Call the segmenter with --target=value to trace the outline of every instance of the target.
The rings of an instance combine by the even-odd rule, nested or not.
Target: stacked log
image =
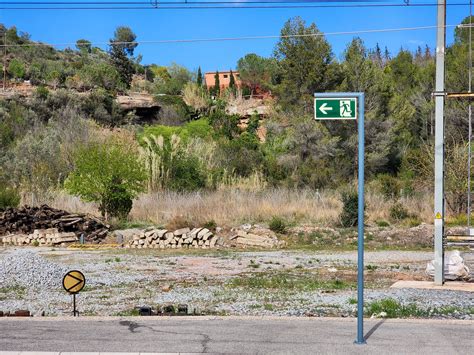
[[[6,246],[10,245],[21,246],[42,246],[51,245],[51,246],[77,242],[78,238],[74,232],[60,232],[55,228],[49,228],[51,229],[40,230],[36,230],[31,234],[22,234],[8,235],[2,238],[3,245]]]
[[[9,208],[0,214],[0,235],[15,234],[31,234],[35,230],[55,228],[60,232],[71,232],[79,236],[83,234],[86,242],[100,242],[105,238],[109,230],[109,226],[104,224],[98,219],[94,217],[81,214],[72,214],[66,211],[52,208],[46,205],[35,207],[24,206],[20,208]]]
[[[150,248],[165,249],[169,248],[173,249],[182,248],[200,248],[205,249],[217,247],[218,237],[213,234],[208,228],[195,228],[191,230],[190,228],[184,228],[173,231],[169,231],[165,229],[160,229],[150,228],[133,235],[129,241],[125,243],[125,247],[130,248],[135,248],[139,249],[144,248]]]

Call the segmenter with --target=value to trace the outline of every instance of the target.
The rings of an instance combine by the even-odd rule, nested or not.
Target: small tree
[[[86,201],[99,203],[99,209],[103,216],[125,218],[131,210],[133,199],[144,190],[144,183],[146,176],[142,165],[137,158],[133,151],[122,145],[112,142],[107,142],[103,144],[96,143],[79,149],[75,160],[75,169],[68,177],[65,183],[66,189],[71,193],[79,196]]]
[[[203,82],[203,78],[202,74],[201,67],[198,68],[197,77],[197,84],[198,86],[202,86]]]
[[[215,79],[214,94],[216,96],[220,96],[220,86],[219,71],[216,71],[215,75]]]
[[[92,49],[92,45],[91,42],[85,39],[80,39],[76,41],[76,48],[82,53],[91,53]]]
[[[234,92],[235,92],[236,85],[235,80],[234,74],[233,74],[232,70],[230,70],[230,74],[229,87],[233,93]]]
[[[24,77],[25,73],[25,68],[24,64],[20,61],[16,59],[12,59],[8,67],[8,72],[13,78],[17,79],[21,79]]]

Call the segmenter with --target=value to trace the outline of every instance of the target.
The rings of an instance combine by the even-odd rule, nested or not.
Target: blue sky
[[[51,43],[73,43],[80,38],[85,38],[93,42],[106,42],[111,37],[116,26],[123,25],[130,26],[137,35],[137,39],[146,41],[159,40],[274,35],[278,35],[285,21],[290,17],[301,16],[307,23],[315,22],[322,32],[334,32],[436,25],[436,7],[401,7],[383,8],[371,8],[256,9],[184,10],[93,10],[36,11],[0,10],[0,22],[8,26],[16,25],[18,29],[30,33],[33,40]],[[277,39],[223,42],[174,44],[140,44],[135,53],[143,55],[143,63],[154,63],[165,65],[175,62],[194,70],[200,65],[204,71],[222,70],[234,68],[238,59],[248,53],[256,53],[263,56],[271,56]],[[377,41],[382,48],[386,45],[391,53],[396,53],[402,47],[415,50],[418,45],[435,47],[435,29],[425,30],[360,35],[368,47],[374,47]],[[354,35],[327,36],[335,54],[339,59]],[[470,13],[468,6],[454,6],[447,9],[447,24],[457,24]],[[453,29],[449,28],[447,36],[448,43],[453,41]]]

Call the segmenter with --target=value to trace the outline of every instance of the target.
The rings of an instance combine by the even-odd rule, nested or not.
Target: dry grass
[[[432,223],[434,218],[433,213],[433,205],[432,196],[427,193],[414,197],[403,197],[398,200],[408,211],[411,215],[416,215],[421,222],[428,223]],[[389,200],[381,194],[369,192],[366,195],[367,215],[369,219],[369,222],[373,222],[381,220],[390,221],[389,211],[391,206],[396,202],[393,200]]]
[[[150,221],[157,224],[166,225],[170,220],[179,219],[187,221],[191,224],[200,224],[213,220],[220,226],[234,226],[241,223],[254,223],[268,221],[274,216],[278,216],[292,222],[306,222],[331,224],[337,221],[341,206],[339,199],[333,193],[325,193],[319,194],[308,190],[298,191],[293,191],[282,189],[275,189],[258,192],[232,189],[209,192],[199,192],[187,193],[165,192],[145,195],[140,197],[134,205],[131,215],[133,219]]]
[[[309,190],[268,189],[260,191],[231,188],[222,188],[216,191],[181,193],[166,191],[142,195],[135,202],[129,218],[134,221],[142,221],[164,226],[175,225],[201,225],[212,220],[220,226],[232,227],[244,223],[255,223],[268,222],[275,215],[293,224],[311,224],[335,227],[339,226],[339,217],[342,207],[339,194],[334,191],[317,192]],[[37,202],[37,204],[47,203],[54,207],[74,212],[88,213],[98,215],[96,204],[82,202],[79,198],[60,193],[54,197]],[[389,211],[394,202],[385,198],[379,194],[367,192],[366,199],[368,222],[372,224],[381,220],[390,221]],[[433,215],[431,196],[427,194],[422,196],[406,198],[400,200],[411,214],[416,214],[422,222],[431,223]]]

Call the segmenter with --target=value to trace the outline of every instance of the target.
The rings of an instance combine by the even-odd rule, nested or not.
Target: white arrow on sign
[[[329,111],[333,110],[333,108],[331,107],[327,107],[327,103],[324,103],[324,104],[320,106],[319,110],[324,114],[326,115],[328,110]]]

